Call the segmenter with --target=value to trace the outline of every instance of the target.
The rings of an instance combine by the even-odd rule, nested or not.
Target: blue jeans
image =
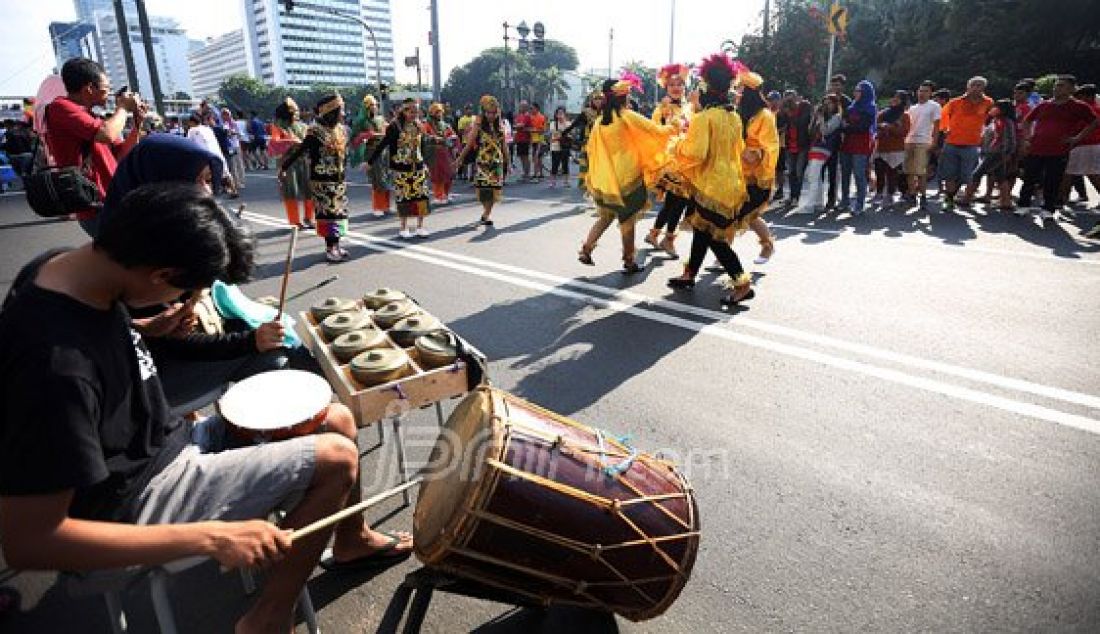
[[[841,175],[841,207],[850,207],[853,212],[862,212],[864,206],[867,190],[867,171],[869,156],[861,154],[840,153]],[[856,196],[854,202],[850,198],[849,192],[853,174],[855,178]]]

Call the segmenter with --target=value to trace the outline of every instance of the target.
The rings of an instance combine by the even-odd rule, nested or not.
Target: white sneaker
[[[385,216],[385,212],[384,212],[380,210],[373,210],[371,215],[375,218],[381,218]]]
[[[426,228],[420,227],[415,231],[415,235],[422,238],[427,237],[431,234]]]
[[[1018,217],[1022,217],[1026,216],[1030,214],[1032,210],[1030,207],[1021,207],[1016,208],[1013,213]]]
[[[330,262],[340,262],[345,259],[338,250],[327,249],[325,253],[326,259]]]
[[[1039,212],[1039,217],[1043,222],[1049,221],[1054,219],[1054,214],[1049,211],[1045,209]]]
[[[408,240],[412,238],[414,234],[407,229],[399,230],[398,236],[402,239]]]

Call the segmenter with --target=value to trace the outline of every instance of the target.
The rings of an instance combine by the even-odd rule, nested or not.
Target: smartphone
[[[119,89],[116,93],[116,97],[120,97],[124,95],[130,91],[128,90],[130,90],[128,85],[124,85],[123,87]]]

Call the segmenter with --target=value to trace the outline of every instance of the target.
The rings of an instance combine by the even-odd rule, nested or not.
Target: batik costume
[[[503,130],[497,131],[486,129],[480,123],[476,125],[477,135],[475,150],[475,176],[474,183],[478,193],[478,198],[481,203],[495,203],[501,200],[505,174],[504,154],[505,142]],[[499,110],[499,104],[495,97],[486,95],[481,98],[479,105],[483,114],[487,110]]]
[[[305,222],[312,223],[315,218],[315,205],[309,194],[309,182],[308,165],[302,162],[297,162],[286,170],[285,176],[279,183],[280,195],[283,201],[289,224],[302,226],[302,222],[299,214],[298,201],[302,201],[305,214]],[[308,127],[297,119],[298,106],[289,96],[282,105],[276,109],[276,116],[268,143],[268,155],[279,161],[290,151],[302,142],[306,135]]]
[[[403,218],[416,217],[425,217],[430,213],[429,202],[429,173],[422,154],[422,130],[415,120],[402,122],[402,117],[398,116],[388,125],[384,138],[368,158],[368,163],[372,166],[379,162],[379,157],[384,150],[389,152],[389,167],[393,181],[393,186],[398,215]]]
[[[377,102],[372,95],[367,95],[363,98],[362,107],[352,124],[351,137],[352,141],[351,164],[353,168],[363,164],[381,142],[387,126],[385,119],[378,113]],[[376,212],[387,212],[391,203],[385,164],[381,161],[376,161],[368,166],[367,172],[372,188],[372,209]]]
[[[433,103],[429,108],[427,121],[422,125],[425,137],[425,150],[434,199],[436,203],[443,203],[448,202],[455,174],[452,153],[457,137],[453,129],[444,119],[444,109],[441,103]]]
[[[301,145],[286,156],[283,169],[288,169],[303,153],[308,157],[309,179],[309,189],[317,211],[316,216],[317,234],[332,245],[348,233],[347,190],[345,175],[347,138],[344,126],[339,123],[331,128],[317,123],[310,127]],[[339,98],[321,105],[316,118],[320,119],[333,110],[342,107],[343,101]]]

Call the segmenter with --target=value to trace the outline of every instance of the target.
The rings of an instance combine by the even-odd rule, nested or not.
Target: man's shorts
[[[962,146],[950,144],[945,144],[939,159],[938,171],[937,175],[939,179],[959,184],[969,183],[979,160],[979,146]]]
[[[531,143],[527,142],[517,141],[515,144],[515,149],[517,156],[524,157],[529,156],[531,147]]]
[[[266,518],[274,509],[290,510],[301,500],[313,477],[316,461],[316,436],[312,435],[240,448],[229,448],[229,438],[224,420],[215,416],[195,424],[191,443],[162,471],[153,478],[139,496],[137,524],[183,523],[212,520],[235,521]]]
[[[903,166],[903,172],[908,175],[924,176],[927,175],[931,144],[906,143],[905,146],[905,156]]]

